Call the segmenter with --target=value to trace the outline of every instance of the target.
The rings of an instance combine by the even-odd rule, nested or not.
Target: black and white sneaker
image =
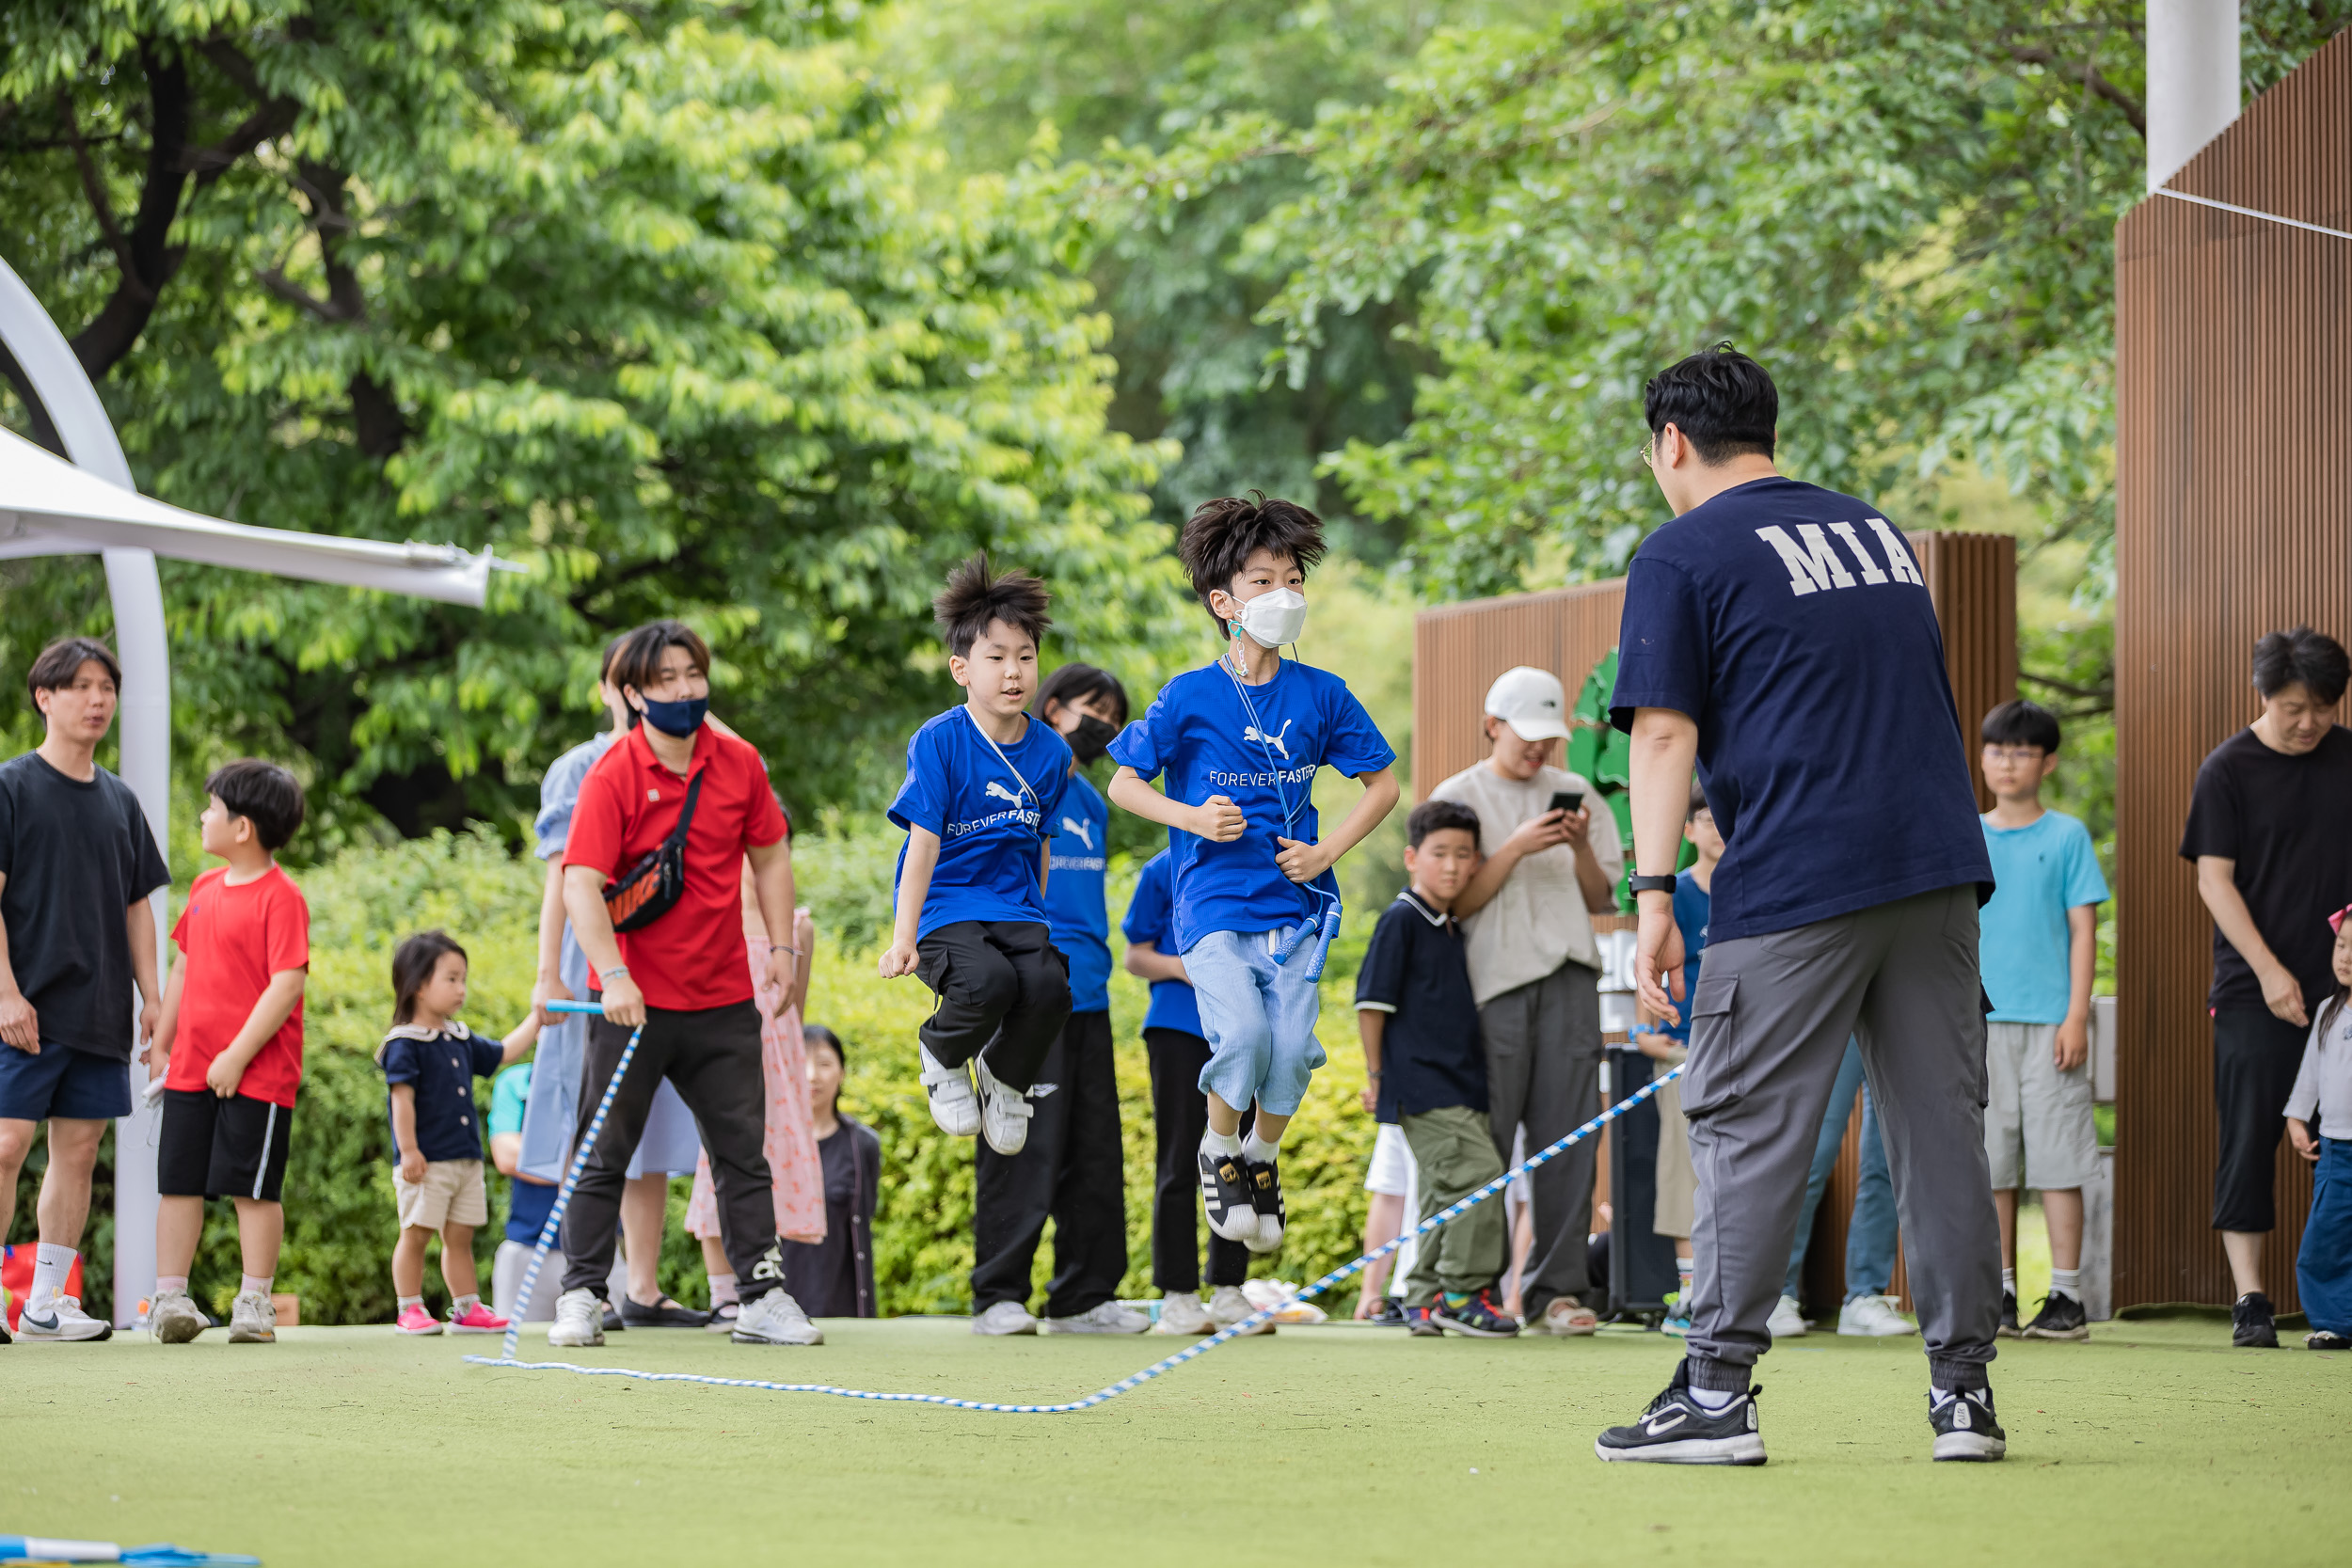
[[[2304,1343],[2307,1350],[2328,1352],[2342,1352],[2352,1348],[2352,1338],[2330,1330],[2319,1329],[2307,1333]]]
[[[1204,1148],[1197,1156],[1206,1222],[1213,1232],[1225,1240],[1252,1243],[1258,1234],[1259,1217],[1251,1197],[1245,1164],[1238,1153],[1216,1155]]]
[[[1708,1412],[1692,1396],[1687,1361],[1678,1366],[1672,1381],[1634,1424],[1606,1430],[1596,1442],[1596,1453],[1600,1460],[1700,1465],[1758,1465],[1766,1463],[1766,1451],[1759,1433],[1756,1400],[1761,1388],[1753,1386],[1720,1412]]]
[[[1271,1254],[1280,1248],[1286,1223],[1286,1209],[1278,1168],[1273,1162],[1261,1163],[1245,1159],[1242,1163],[1250,1190],[1250,1200],[1258,1217],[1255,1234],[1239,1237],[1252,1253]]]
[[[2249,1293],[2239,1298],[2233,1307],[2233,1345],[2241,1348],[2279,1348],[2272,1303],[2263,1291]]]
[[[2071,1296],[2053,1291],[2045,1299],[2040,1311],[2021,1331],[2021,1337],[2029,1338],[2081,1341],[2090,1338],[2086,1310],[2079,1301]]]
[[[2023,1338],[2023,1332],[2020,1325],[2019,1304],[2014,1291],[2004,1290],[2000,1316],[1995,1338]]]
[[[1988,1387],[1956,1391],[1939,1390],[1931,1391],[1931,1423],[1935,1434],[1931,1457],[1937,1461],[1999,1461],[2006,1453],[2005,1432],[1995,1420],[1993,1397]]]

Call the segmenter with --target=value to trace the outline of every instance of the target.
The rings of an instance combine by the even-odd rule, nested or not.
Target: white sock
[[[478,1292],[459,1297],[451,1304],[450,1315],[453,1319],[461,1318],[481,1303]]]
[[[1678,1259],[1676,1265],[1678,1286],[1686,1293],[1691,1288],[1694,1271],[1694,1259]]]
[[[257,1276],[249,1275],[241,1275],[240,1292],[267,1296],[270,1292],[275,1276]]]
[[[397,1310],[404,1312],[411,1307],[421,1307],[422,1302],[421,1294],[414,1296],[401,1296],[397,1298]]]
[[[1688,1390],[1695,1403],[1709,1414],[1719,1414],[1742,1396],[1730,1391],[1705,1389],[1692,1386]]]
[[[2061,1270],[2053,1268],[2051,1277],[2051,1294],[2063,1295],[2077,1302],[2081,1300],[2079,1285],[2080,1269]]]
[[[737,1275],[730,1274],[712,1274],[708,1277],[711,1307],[714,1311],[726,1305],[736,1304],[739,1301]]]
[[[1240,1145],[1240,1151],[1244,1159],[1258,1164],[1273,1164],[1279,1157],[1279,1141],[1269,1142],[1262,1138],[1253,1128]]]
[[[188,1287],[188,1276],[158,1276],[155,1285],[156,1292],[159,1296],[164,1293],[174,1291],[185,1293]]]
[[[1212,1128],[1204,1132],[1200,1146],[1201,1150],[1213,1155],[1229,1157],[1240,1153],[1244,1145],[1239,1133],[1218,1133]]]
[[[2002,1289],[2005,1294],[2014,1295],[2016,1291],[2016,1275],[2014,1268],[2004,1268],[2001,1272]]]
[[[61,1293],[77,1255],[76,1248],[57,1244],[40,1243],[37,1246],[36,1264],[27,1296],[28,1304],[45,1304],[51,1297]]]

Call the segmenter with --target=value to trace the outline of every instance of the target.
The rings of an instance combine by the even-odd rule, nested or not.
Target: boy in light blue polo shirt
[[[1995,707],[1982,722],[1982,771],[1997,805],[1981,819],[1997,889],[1980,914],[1980,972],[1993,1006],[1987,1028],[1989,1098],[1984,1116],[1986,1148],[2004,1254],[2002,1334],[2079,1341],[2090,1335],[2079,1285],[2084,1185],[2096,1179],[2098,1160],[2089,1042],[2097,908],[2109,895],[2087,830],[2078,819],[2042,807],[2039,790],[2057,767],[2061,730],[2053,714],[2021,699]],[[2042,1191],[2053,1261],[2051,1291],[2040,1313],[2020,1330],[2015,1291],[2015,1215],[2020,1187]]]
[[[1279,1247],[1285,1215],[1276,1162],[1280,1139],[1324,1054],[1314,1036],[1321,959],[1341,911],[1332,865],[1385,817],[1400,793],[1390,768],[1396,756],[1340,676],[1279,657],[1305,625],[1304,578],[1327,548],[1318,517],[1301,506],[1262,497],[1209,500],[1194,512],[1179,541],[1179,554],[1224,644],[1216,663],[1171,679],[1145,715],[1112,742],[1112,802],[1171,829],[1176,947],[1193,984],[1212,1056],[1200,1080],[1209,1117],[1198,1161],[1208,1221],[1216,1233],[1265,1253]],[[1359,779],[1365,792],[1334,833],[1321,838],[1311,795],[1317,771],[1327,765]],[[1245,1137],[1241,1116],[1256,1101],[1255,1122]],[[1165,777],[1165,796],[1149,785]]]

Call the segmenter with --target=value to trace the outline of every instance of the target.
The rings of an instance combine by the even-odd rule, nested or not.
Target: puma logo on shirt
[[[1796,525],[1799,540],[1792,540],[1786,530],[1776,525],[1754,530],[1756,536],[1773,548],[1789,571],[1791,594],[1802,597],[1823,590],[1854,588],[1858,580],[1827,535],[1833,534],[1842,541],[1860,567],[1859,586],[1875,586],[1890,582],[1925,586],[1904,546],[1883,518],[1867,517],[1865,523],[1876,534],[1888,561],[1883,570],[1849,522],[1835,522],[1826,526],[1805,523]]]
[[[1064,831],[1074,835],[1090,850],[1094,847],[1089,825],[1076,821],[1066,816],[1061,820],[1061,826]]]
[[[1023,800],[1020,795],[1009,790],[999,783],[992,780],[986,783],[984,793],[986,797],[1001,799],[1018,807]]]
[[[1279,752],[1285,762],[1291,760],[1284,737],[1295,720],[1286,720],[1279,731],[1268,736],[1254,724],[1245,726],[1244,739],[1263,744]]]

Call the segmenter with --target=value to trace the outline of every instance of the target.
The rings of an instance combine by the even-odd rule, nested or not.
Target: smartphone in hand
[[[1557,791],[1552,794],[1548,812],[1574,812],[1581,809],[1584,799],[1582,791]]]

